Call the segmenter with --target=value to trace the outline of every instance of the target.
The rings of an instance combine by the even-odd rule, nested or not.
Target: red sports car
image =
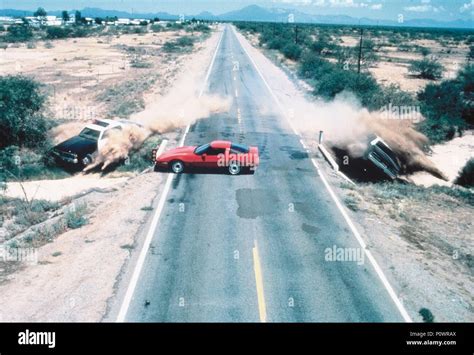
[[[188,168],[226,168],[231,175],[238,175],[243,169],[254,172],[259,163],[259,158],[258,147],[248,146],[227,141],[216,140],[209,143],[198,146],[186,146],[173,149],[166,152],[155,158],[155,171],[161,168],[168,169],[177,174],[181,173]]]

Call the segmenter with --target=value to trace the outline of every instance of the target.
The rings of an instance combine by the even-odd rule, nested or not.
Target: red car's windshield
[[[194,152],[196,154],[200,155],[206,152],[210,146],[210,143],[208,143],[197,147]]]
[[[235,143],[232,143],[231,145],[231,149],[238,152],[247,153],[249,152],[249,147],[247,145]]]

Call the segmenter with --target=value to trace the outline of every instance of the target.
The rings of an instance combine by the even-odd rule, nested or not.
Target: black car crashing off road
[[[73,167],[82,169],[94,162],[94,159],[98,151],[112,131],[122,130],[125,125],[140,125],[134,122],[125,120],[98,119],[93,121],[93,123],[89,124],[76,136],[74,136],[62,142],[54,147],[51,152],[57,163],[69,167]]]

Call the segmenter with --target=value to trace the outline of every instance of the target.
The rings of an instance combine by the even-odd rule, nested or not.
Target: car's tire
[[[236,175],[240,174],[241,170],[240,164],[236,161],[232,161],[229,163],[228,170],[231,175]]]
[[[93,157],[89,154],[87,154],[83,159],[82,157],[81,161],[84,166],[90,165],[93,161]]]
[[[170,167],[171,171],[175,173],[175,174],[179,174],[183,172],[184,170],[184,164],[183,162],[179,160],[176,160],[171,162]]]

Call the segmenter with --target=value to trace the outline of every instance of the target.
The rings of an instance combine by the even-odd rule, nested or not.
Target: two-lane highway
[[[126,321],[147,322],[197,322],[320,321],[344,322],[349,321],[403,321],[402,316],[368,259],[330,261],[327,250],[360,251],[360,246],[321,180],[308,154],[278,108],[268,89],[230,26],[226,25],[210,72],[208,92],[231,97],[233,102],[229,112],[201,120],[191,126],[184,145],[197,145],[216,139],[225,139],[259,146],[262,162],[255,175],[187,174],[174,176],[129,304],[125,304]]]

